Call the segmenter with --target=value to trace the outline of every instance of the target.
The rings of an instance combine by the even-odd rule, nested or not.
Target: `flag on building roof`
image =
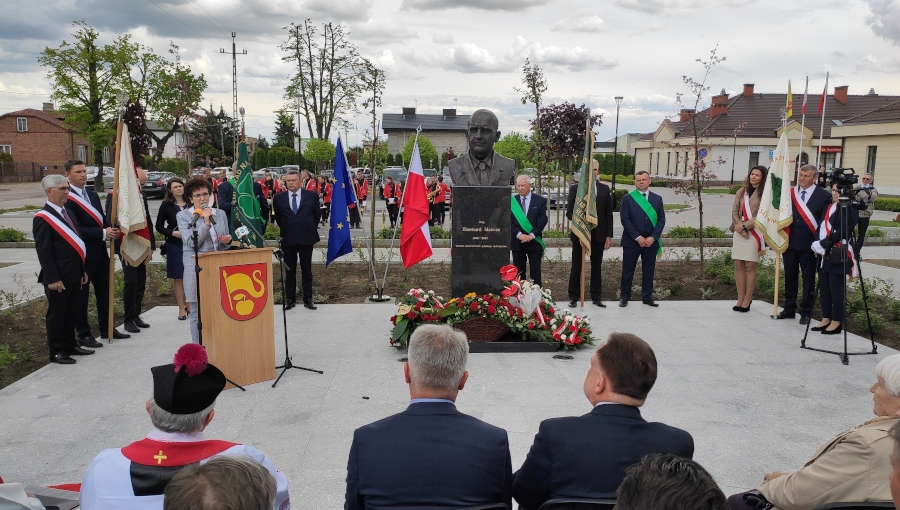
[[[758,213],[755,220],[756,227],[763,233],[766,244],[774,251],[779,254],[783,253],[788,247],[788,228],[792,221],[792,204],[790,196],[792,170],[790,162],[787,133],[783,131],[775,151],[763,192]]]
[[[329,223],[328,247],[326,261],[326,266],[338,258],[353,251],[350,229],[349,214],[349,204],[356,204],[356,199],[352,187],[351,179],[348,172],[348,165],[340,136],[336,142],[335,153],[334,180]]]
[[[429,226],[430,208],[428,203],[423,171],[417,138],[414,145],[407,178],[406,185],[403,191],[403,206],[404,210],[401,235],[400,252],[405,268],[408,268],[431,256],[433,252]]]

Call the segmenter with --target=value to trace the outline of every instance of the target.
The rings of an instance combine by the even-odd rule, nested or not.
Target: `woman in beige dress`
[[[764,241],[761,233],[754,225],[767,173],[766,167],[755,165],[745,179],[741,188],[737,191],[732,211],[732,222],[733,239],[732,258],[735,264],[735,281],[737,289],[737,304],[733,307],[733,311],[744,312],[749,312],[757,279],[757,267],[760,253],[764,251]]]

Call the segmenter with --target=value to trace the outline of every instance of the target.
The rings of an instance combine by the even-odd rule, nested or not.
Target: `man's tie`
[[[520,204],[524,212],[525,210],[525,197],[520,195],[519,197],[520,201]]]
[[[805,204],[806,198],[806,190],[802,190],[801,193],[801,199]]]
[[[71,220],[65,208],[63,206],[62,210],[62,214],[65,220],[68,225],[73,231],[77,233],[77,230],[74,224]]]
[[[297,193],[293,193],[292,196],[292,209],[294,214],[296,214],[298,210],[297,197]]]
[[[646,192],[642,192],[643,197],[644,195],[645,200],[649,199],[648,198],[648,193]]]

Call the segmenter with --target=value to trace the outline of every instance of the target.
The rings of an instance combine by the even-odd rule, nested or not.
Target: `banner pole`
[[[108,290],[108,319],[107,338],[109,344],[112,341],[114,328],[114,289],[115,267],[115,240],[111,240],[109,247]],[[107,212],[110,218],[110,225],[114,227],[117,223],[118,190],[119,180],[119,152],[121,145],[122,127],[121,114],[117,126],[116,143],[115,147],[117,148],[114,164],[114,178],[113,195],[110,208]],[[102,165],[100,165],[98,175],[102,180]]]
[[[778,313],[779,291],[780,265],[780,254],[776,253],[775,257],[776,259],[775,283],[774,292],[773,318],[777,318]]]
[[[585,295],[585,285],[586,263],[586,253],[584,244],[582,242],[581,249],[581,273],[580,277],[581,305],[582,309],[584,307]]]

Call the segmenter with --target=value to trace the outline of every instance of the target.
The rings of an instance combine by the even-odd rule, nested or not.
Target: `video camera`
[[[846,198],[849,206],[861,211],[866,210],[869,204],[867,200],[858,198],[859,189],[854,187],[858,182],[858,176],[853,168],[834,168],[829,176],[829,180],[833,186],[837,186],[841,197]]]

